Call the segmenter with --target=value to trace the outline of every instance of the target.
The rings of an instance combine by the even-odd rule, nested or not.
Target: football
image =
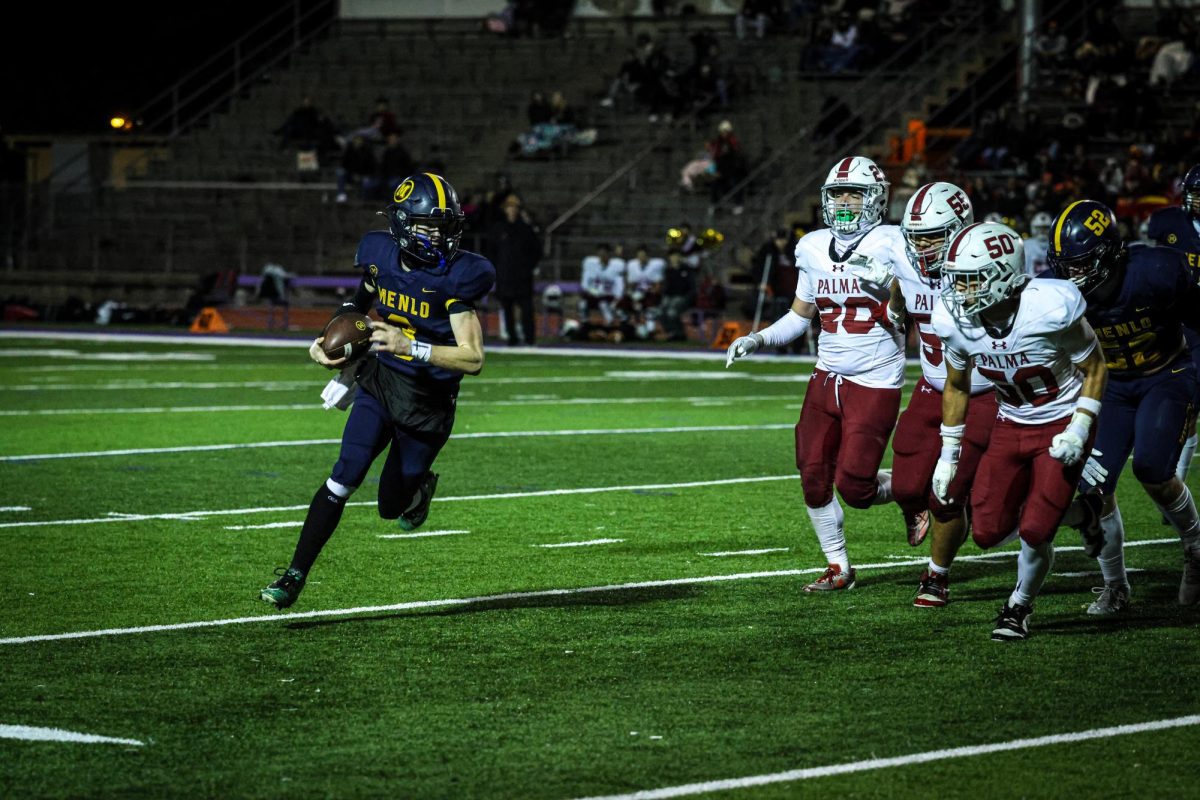
[[[343,358],[353,361],[369,352],[371,331],[371,318],[364,314],[351,312],[342,314],[332,319],[323,330],[324,339],[321,346],[326,356],[332,360]]]

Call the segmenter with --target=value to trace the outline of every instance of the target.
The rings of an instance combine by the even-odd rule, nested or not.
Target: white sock
[[[835,495],[828,504],[822,507],[808,507],[807,510],[823,551],[829,564],[836,564],[845,572],[850,566],[844,532],[844,513]]]
[[[1186,440],[1182,448],[1180,458],[1176,470],[1176,474],[1181,481],[1186,480],[1189,471],[1197,448],[1198,438],[1200,438],[1196,433],[1192,433]]]
[[[878,505],[888,503],[893,501],[894,497],[892,490],[892,474],[891,470],[881,470],[877,472],[877,493],[871,505]]]
[[[1010,596],[1008,603],[1010,607],[1019,604],[1031,607],[1052,567],[1054,559],[1053,541],[1047,541],[1034,548],[1022,539],[1020,553],[1018,559],[1018,582]]]
[[[1123,551],[1124,533],[1123,520],[1118,506],[1111,515],[1101,517],[1100,526],[1104,539],[1104,543],[1097,560],[1106,585],[1118,584],[1128,588],[1128,580],[1125,568]]]
[[[1175,501],[1166,506],[1158,506],[1160,510],[1179,534],[1184,546],[1187,547],[1200,542],[1200,522],[1195,504],[1189,489],[1185,484],[1181,493]]]
[[[946,575],[950,572],[950,567],[943,567],[935,563],[931,557],[928,563],[928,570],[931,574]]]

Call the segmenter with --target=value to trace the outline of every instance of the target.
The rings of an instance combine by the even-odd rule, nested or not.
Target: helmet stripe
[[[437,192],[438,198],[438,208],[443,211],[447,210],[446,199],[446,193],[441,179],[436,175],[432,173],[425,173],[433,182]]]
[[[1054,251],[1060,254],[1062,250],[1061,235],[1062,229],[1065,222],[1072,209],[1086,201],[1082,200],[1078,200],[1069,205],[1060,215],[1056,224],[1054,234]]]
[[[947,256],[947,260],[954,260],[962,243],[966,238],[966,233],[982,223],[975,223],[962,229],[955,238],[953,244],[954,245]]]
[[[853,157],[846,157],[839,165],[837,171],[837,179],[845,179],[849,176],[849,171],[853,163]]]
[[[912,210],[910,217],[910,222],[918,222],[921,216],[920,211],[926,195],[934,185],[932,184],[927,184],[920,188],[916,196],[913,200]]]

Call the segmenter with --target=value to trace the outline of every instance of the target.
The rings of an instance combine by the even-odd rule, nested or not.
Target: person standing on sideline
[[[360,486],[376,458],[388,451],[379,479],[378,512],[382,519],[397,520],[401,530],[410,531],[425,523],[439,478],[430,468],[451,434],[462,374],[479,375],[484,363],[483,333],[474,308],[495,284],[495,267],[483,256],[459,249],[465,216],[454,188],[440,175],[418,172],[399,184],[385,213],[391,231],[370,231],[360,241],[354,263],[364,274],[353,299],[342,305],[333,315],[374,310],[384,321],[372,321],[372,353],[348,367],[344,359],[330,360],[321,348],[322,336],[308,348],[311,359],[329,369],[342,369],[342,375],[327,386],[322,396],[330,406],[354,399],[343,433],[340,453],[328,479],[321,484],[312,500],[289,567],[276,569],[277,578],[260,591],[261,599],[282,610],[296,602],[321,551],[338,526],[348,498]],[[354,380],[360,389],[351,396],[347,390]]]
[[[503,216],[488,233],[488,254],[496,269],[496,293],[501,305],[503,326],[509,346],[522,342],[528,346],[536,345],[536,322],[534,310],[534,280],[543,251],[542,242],[537,231],[523,213],[520,198],[511,193],[502,203]],[[514,308],[520,314],[520,328],[514,315]]]
[[[780,347],[804,335],[815,318],[821,327],[818,359],[807,389],[794,437],[806,509],[829,567],[804,589],[809,592],[847,590],[855,586],[856,574],[850,562],[844,529],[844,514],[833,489],[852,507],[860,509],[892,501],[892,472],[879,468],[899,411],[905,364],[904,341],[886,314],[896,267],[906,262],[905,242],[898,226],[882,224],[888,205],[889,185],[882,170],[869,158],[851,155],[835,163],[821,189],[822,215],[827,228],[807,234],[796,244],[795,261],[800,276],[791,309],[771,326],[736,340],[727,348],[727,366],[765,347]]]

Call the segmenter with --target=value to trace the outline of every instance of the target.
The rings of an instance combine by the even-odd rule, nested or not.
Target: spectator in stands
[[[302,149],[316,149],[321,135],[321,112],[314,104],[311,96],[305,94],[299,106],[293,109],[281,125],[273,132],[281,137],[280,148],[296,147]]]
[[[293,276],[285,270],[283,266],[277,263],[271,262],[265,265],[261,273],[255,296],[256,301],[267,304],[269,308],[267,322],[267,329],[274,329],[277,309],[282,308],[281,328],[286,331],[289,326],[289,281]]]
[[[599,102],[602,107],[612,107],[619,96],[636,96],[639,91],[643,77],[643,65],[636,47],[629,47],[626,57],[619,68],[616,76],[609,85],[609,89]]]
[[[380,160],[380,173],[383,177],[385,190],[389,194],[408,176],[417,172],[415,160],[401,141],[399,133],[393,132],[387,136],[387,144],[382,153]]]
[[[358,186],[361,199],[372,199],[380,184],[379,167],[373,152],[362,136],[354,135],[351,139],[342,157],[342,161],[336,171],[337,183],[337,191],[336,202],[345,203],[348,198],[347,187],[350,182]]]
[[[501,305],[502,325],[508,344],[514,346],[520,343],[530,346],[536,345],[536,321],[533,302],[535,275],[543,252],[541,239],[528,217],[523,213],[520,199],[514,194],[510,194],[501,205],[505,216],[488,232],[486,254],[496,268],[496,295]],[[519,313],[520,321],[519,329],[514,310]]]
[[[781,9],[778,0],[743,0],[741,8],[735,18],[735,32],[738,39],[743,41],[746,37],[748,25],[753,25],[756,39],[764,39],[769,24],[773,24],[781,17]]]
[[[1039,66],[1046,68],[1057,68],[1063,65],[1067,57],[1067,37],[1060,31],[1057,19],[1051,18],[1046,21],[1044,30],[1036,36],[1034,47],[1035,56]]]
[[[551,107],[545,97],[543,92],[539,90],[535,90],[531,94],[530,100],[527,106],[527,116],[528,122],[531,128],[540,124],[544,124],[550,122],[553,115]]]
[[[740,215],[743,210],[744,187],[738,186],[747,175],[747,162],[740,143],[729,120],[723,120],[718,126],[717,134],[708,144],[707,149],[712,157],[715,169],[715,177],[711,185],[710,195],[713,203],[717,203],[736,187],[738,187],[732,198],[734,205],[732,210],[735,215]]]
[[[683,316],[695,305],[697,289],[697,278],[698,268],[688,264],[679,248],[673,248],[668,251],[666,268],[663,283],[663,294],[661,324],[668,341],[687,341],[687,336]]]
[[[860,39],[859,25],[854,16],[848,13],[843,13],[838,16],[837,21],[832,30],[828,47],[823,51],[820,66],[831,74],[839,74],[843,72],[856,70],[859,66],[858,61],[863,49]]]

